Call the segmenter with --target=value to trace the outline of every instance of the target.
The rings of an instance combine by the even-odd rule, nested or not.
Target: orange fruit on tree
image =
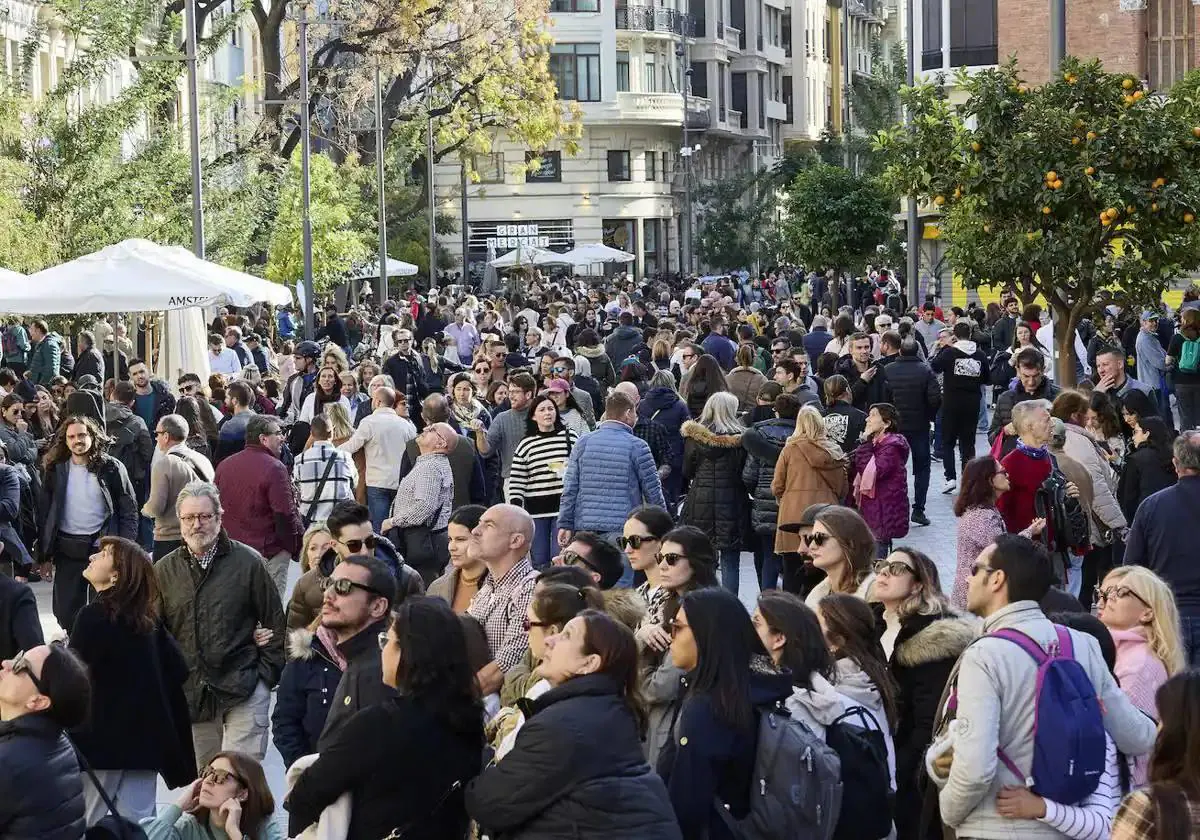
[[[1134,81],[1129,78],[1125,78],[1122,83],[1122,87],[1127,90],[1133,89],[1134,85]]]
[[[1183,221],[1187,224],[1191,224],[1195,221],[1195,216],[1190,212],[1184,214]]]
[[[1085,170],[1085,174],[1089,176],[1094,175],[1096,170],[1093,166],[1088,166]]]
[[[1073,136],[1071,141],[1072,145],[1078,145],[1082,142],[1081,141],[1079,137],[1075,136],[1074,138]]]
[[[1165,178],[1159,177],[1152,183],[1153,188],[1159,188],[1165,186],[1166,182]]]
[[[944,205],[945,201],[945,197],[942,195],[938,195],[934,197],[933,202],[936,206],[940,206]]]
[[[1126,213],[1130,215],[1132,215],[1135,211],[1135,207],[1132,205],[1128,205],[1126,208]]]
[[[1093,131],[1089,131],[1086,136],[1088,141],[1094,141],[1098,135]]]
[[[1054,182],[1058,178],[1056,170],[1051,170],[1046,173],[1044,177],[1045,181],[1049,183]]]
[[[981,151],[982,147],[981,143],[977,141],[973,141],[971,144],[972,151],[977,152]]]
[[[1042,211],[1043,215],[1049,215],[1052,211],[1051,207],[1047,206],[1043,206]]]
[[[1132,94],[1134,100],[1136,101],[1142,99],[1145,95],[1144,91],[1139,89]]]
[[[1200,126],[1194,126],[1192,129],[1193,136],[1200,139]]]
[[[1063,188],[1063,182],[1060,178],[1055,181],[1052,185],[1053,189],[1057,190]]]
[[[1152,212],[1157,212],[1159,208],[1157,202],[1151,203],[1150,210]]]

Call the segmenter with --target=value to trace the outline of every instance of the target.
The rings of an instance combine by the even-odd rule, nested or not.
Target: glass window
[[[536,158],[540,163],[540,167],[534,171],[527,170],[525,179],[527,183],[561,182],[561,153],[557,151],[550,151],[534,152],[526,151],[525,158],[527,164]]]
[[[630,90],[630,55],[628,51],[616,51],[616,90],[619,92],[626,92]]]
[[[504,182],[504,158],[503,153],[491,153],[489,154],[477,154],[472,156],[472,166],[479,175],[481,184],[500,184]]]
[[[644,79],[643,92],[658,92],[658,81],[656,69],[656,57],[655,53],[647,51],[644,56]]]
[[[950,62],[953,67],[997,64],[998,58],[996,0],[950,0]]]
[[[626,150],[609,150],[607,155],[608,181],[626,182],[631,180],[630,163],[630,153]]]
[[[588,101],[600,101],[600,44],[555,44],[550,47],[549,70],[556,82],[559,98],[565,100]]]
[[[595,12],[599,11],[599,0],[551,0],[550,12]]]
[[[658,176],[657,173],[657,153],[653,151],[646,151],[644,154],[645,176],[645,180],[649,182],[656,181]]]

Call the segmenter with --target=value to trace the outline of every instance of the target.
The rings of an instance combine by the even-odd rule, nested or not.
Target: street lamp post
[[[426,150],[429,211],[428,238],[429,257],[428,280],[430,289],[435,288],[436,254],[435,217],[436,213],[434,175],[434,142],[432,100],[433,74],[431,67],[430,78],[426,92],[427,123]]]
[[[906,272],[907,297],[910,307],[917,301],[919,287],[919,254],[920,238],[918,229],[919,223],[917,201],[916,196],[908,196]],[[906,80],[909,87],[915,85],[915,67],[914,0],[907,0],[907,67]],[[906,109],[905,117],[906,123],[911,124],[912,118],[912,109]]]
[[[195,0],[185,0],[186,50],[186,58],[189,105],[189,122],[191,165],[193,224],[193,248],[195,255],[201,259],[205,258],[205,245],[202,194],[202,177],[200,153],[200,138],[197,59],[197,33]]]
[[[385,192],[385,144],[382,101],[382,85],[380,68],[377,63],[375,70],[375,89],[374,94],[376,172],[378,207],[378,239],[379,291],[377,300],[381,306],[388,297],[386,207]]]
[[[690,63],[687,36],[685,32],[676,51],[681,61],[681,86],[683,111],[682,126],[682,144],[680,152],[682,163],[684,186],[684,220],[680,250],[680,274],[686,279],[692,272],[692,203],[691,180],[691,158],[693,151],[690,140],[688,103],[692,70]]]
[[[315,333],[314,316],[314,289],[312,255],[312,232],[310,210],[311,195],[310,184],[310,123],[308,31],[307,3],[302,8],[298,25],[300,54],[299,81],[301,132],[302,223],[303,251],[303,279],[305,294],[304,335],[307,340],[313,339]]]
[[[1062,62],[1066,56],[1066,0],[1050,0],[1050,43],[1049,47],[1050,65],[1050,76],[1051,80],[1059,72]]]

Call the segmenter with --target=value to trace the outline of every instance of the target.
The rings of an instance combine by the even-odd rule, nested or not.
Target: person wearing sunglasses
[[[850,594],[865,600],[871,600],[871,587],[874,582],[873,566],[876,559],[877,544],[868,524],[856,510],[838,505],[831,505],[817,514],[811,531],[805,538],[807,553],[816,569],[825,573],[825,578],[815,585],[805,599],[808,606],[815,610],[822,599],[831,594]]]
[[[674,527],[674,521],[666,509],[646,504],[632,511],[624,526],[622,535],[618,540],[618,546],[625,554],[634,572],[645,576],[645,580],[637,586],[636,591],[646,605],[646,617],[640,624],[661,627],[663,619],[663,607],[669,597],[669,590],[662,586],[661,574],[655,556],[662,544],[662,537]]]
[[[165,807],[157,817],[142,820],[140,824],[149,840],[212,840],[219,838],[240,840],[283,840],[284,834],[274,819],[275,802],[261,764],[251,756],[235,751],[224,751],[214,756],[195,780],[184,791],[175,804]]]
[[[942,691],[958,657],[978,635],[977,621],[954,610],[941,590],[937,567],[927,555],[913,548],[900,547],[875,565],[874,599],[875,626],[896,691],[897,721],[895,732],[896,779],[895,817],[898,837],[916,837],[919,833],[923,797],[917,785],[923,755],[932,740],[932,725]]]
[[[625,566],[621,551],[615,546],[599,535],[592,532],[582,531],[573,534],[572,540],[554,561],[557,564],[577,566],[587,572],[592,585],[606,592],[613,591],[625,572]]]
[[[510,752],[467,785],[466,806],[473,819],[496,836],[561,838],[637,837],[641,840],[677,840],[681,836],[662,782],[642,757],[637,735],[644,712],[635,698],[638,667],[637,647],[628,628],[607,614],[588,608],[567,621],[561,632],[546,637],[544,657],[536,672],[550,687],[531,704],[533,712],[518,732]]]
[[[88,715],[91,691],[87,667],[72,651],[59,645],[38,645],[0,662],[0,837],[46,840],[78,840],[86,830],[81,768],[66,732],[83,724]]]

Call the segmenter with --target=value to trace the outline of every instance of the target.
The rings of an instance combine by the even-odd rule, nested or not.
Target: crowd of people
[[[1178,314],[1109,310],[1080,328],[1078,385],[1055,383],[1048,323],[1014,300],[968,310],[909,304],[886,270],[838,288],[830,276],[783,270],[687,283],[532,277],[521,294],[485,295],[454,285],[372,305],[326,306],[310,340],[290,309],[221,310],[210,325],[208,372],[182,372],[173,384],[152,376],[143,331],[100,322],[67,340],[41,319],[4,325],[0,432],[0,839],[77,840],[96,826],[159,838],[632,838],[660,840],[1023,838],[1200,838],[1200,580],[1188,525],[1200,506],[1200,304],[1191,290]],[[958,521],[951,581],[928,554],[904,542],[913,527],[931,528],[926,508],[935,461]],[[44,636],[31,583],[48,582],[61,638]],[[271,745],[287,765],[287,793],[277,802],[262,764]],[[751,556],[759,594],[741,592],[743,555]],[[159,777],[179,801],[156,805]]]

